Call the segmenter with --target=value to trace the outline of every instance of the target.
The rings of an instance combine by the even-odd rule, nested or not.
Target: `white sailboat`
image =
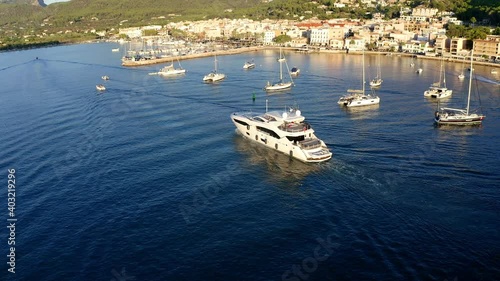
[[[445,73],[444,66],[444,59],[441,59],[441,63],[439,81],[432,84],[431,85],[428,90],[424,91],[424,96],[427,97],[435,98],[439,99],[448,97],[452,95],[452,90],[447,88],[446,85]]]
[[[366,85],[365,76],[365,61],[364,48],[363,50],[363,57],[362,62],[363,60],[362,81],[362,90],[358,90],[348,89],[347,92],[350,93],[339,98],[338,104],[348,107],[354,107],[374,105],[380,103],[380,97],[377,96],[372,89],[372,94],[365,94],[365,83]]]
[[[206,82],[216,82],[224,79],[226,76],[225,74],[221,73],[218,72],[218,67],[216,55],[215,53],[214,58],[214,70],[210,73],[204,76],[203,81]]]
[[[293,81],[291,75],[290,77],[290,81],[286,82],[284,81],[283,76],[283,63],[285,63],[287,69],[287,73],[291,74],[290,73],[290,71],[286,62],[286,60],[282,55],[282,51],[280,47],[280,56],[278,60],[280,67],[280,78],[278,82],[274,83],[272,83],[268,81],[267,84],[264,89],[269,92],[286,90],[291,88],[293,85]]]
[[[437,125],[479,125],[485,117],[483,114],[471,113],[470,110],[470,102],[472,85],[473,63],[473,51],[471,51],[471,56],[470,67],[471,71],[469,79],[468,95],[467,100],[467,105],[465,109],[453,108],[439,108],[439,110],[435,112],[434,120]]]
[[[458,75],[458,79],[461,80],[463,80],[465,78],[464,71],[464,67],[465,69],[464,65],[465,61],[465,57],[464,57],[462,65],[462,70],[461,74]]]
[[[380,53],[377,57],[378,62],[377,63],[377,75],[374,79],[370,81],[370,86],[373,87],[377,87],[381,86],[381,85],[383,81],[381,77],[381,70]]]
[[[186,70],[182,68],[182,67],[179,60],[177,59],[179,66],[179,68],[175,68],[174,65],[173,58],[171,64],[166,66],[162,68],[156,73],[150,73],[151,75],[156,74],[162,76],[174,76],[187,73],[186,72]]]

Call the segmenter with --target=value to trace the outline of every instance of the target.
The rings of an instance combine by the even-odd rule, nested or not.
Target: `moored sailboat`
[[[424,91],[424,96],[427,97],[435,98],[439,99],[448,97],[452,95],[452,90],[447,88],[446,86],[446,82],[444,66],[444,61],[442,58],[441,61],[440,72],[439,81],[434,83],[430,86],[428,90]]]
[[[347,92],[350,93],[339,98],[338,104],[348,107],[354,107],[374,105],[380,103],[380,98],[375,93],[373,89],[371,89],[372,94],[365,94],[365,83],[366,85],[365,76],[365,59],[364,48],[363,51],[363,56],[362,63],[363,67],[362,72],[362,90],[354,89],[348,89]]]
[[[225,79],[226,75],[218,72],[218,67],[216,53],[214,56],[214,70],[210,73],[204,76],[203,81],[206,82],[216,82]]]
[[[473,51],[471,51],[471,56],[470,67],[471,71],[469,79],[469,83],[467,99],[467,105],[465,109],[457,108],[439,108],[435,113],[434,120],[437,125],[479,125],[485,117],[483,114],[473,113],[470,112],[470,103],[472,86],[473,64]]]
[[[464,71],[465,57],[464,57],[462,65],[462,69],[461,74],[458,75],[458,79],[461,80],[463,80],[465,78]]]
[[[264,89],[269,92],[286,90],[291,88],[293,85],[293,80],[290,75],[290,81],[285,81],[283,77],[283,64],[284,62],[288,71],[286,71],[290,74],[286,61],[287,60],[283,57],[282,52],[280,47],[280,56],[278,60],[280,67],[280,77],[278,82],[274,83],[272,83],[268,81]]]
[[[182,67],[179,60],[177,59],[179,66],[180,67],[176,68],[175,69],[173,59],[171,63],[171,64],[166,66],[162,68],[156,73],[149,73],[152,74],[156,74],[162,76],[174,76],[187,73],[186,72],[186,70],[182,68]]]
[[[375,78],[370,81],[370,86],[373,87],[380,87],[383,81],[381,77],[381,70],[380,53],[377,57],[377,74]]]

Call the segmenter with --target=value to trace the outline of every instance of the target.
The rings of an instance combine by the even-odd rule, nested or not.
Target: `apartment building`
[[[451,38],[450,45],[450,53],[452,57],[455,56],[464,56],[468,52],[466,49],[466,43],[467,39],[465,38]]]
[[[446,35],[438,35],[435,40],[434,48],[437,55],[438,54],[442,54],[448,52],[450,47],[450,41]]]
[[[474,40],[473,45],[474,54],[475,56],[479,56],[488,57],[488,59],[490,59],[498,61],[500,60],[500,36],[498,35],[488,35],[485,40],[478,39]]]
[[[309,35],[309,44],[312,45],[324,46],[328,45],[329,41],[329,28],[325,27],[321,27],[323,28],[314,28],[310,30]]]

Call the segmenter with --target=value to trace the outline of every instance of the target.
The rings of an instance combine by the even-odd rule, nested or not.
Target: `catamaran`
[[[471,113],[470,110],[470,102],[472,85],[473,67],[473,51],[471,51],[471,56],[470,67],[471,71],[469,79],[468,95],[467,100],[467,105],[465,109],[451,108],[439,108],[435,113],[434,120],[437,125],[479,125],[485,117],[483,114]]]
[[[452,95],[452,90],[447,88],[446,85],[445,73],[444,66],[444,59],[441,59],[440,75],[439,80],[439,81],[432,84],[431,85],[428,90],[424,91],[424,96],[427,97],[435,98],[439,99],[448,97]]]
[[[309,123],[305,122],[305,117],[301,115],[300,110],[291,108],[290,110],[281,112],[277,111],[266,112],[262,114],[242,113],[234,113],[230,116],[239,133],[244,137],[254,142],[259,143],[269,148],[280,152],[305,162],[321,162],[329,160],[333,155],[329,150],[324,142],[316,136],[314,131]]]
[[[216,55],[215,53],[214,58],[214,70],[210,73],[204,76],[203,81],[206,82],[216,82],[225,79],[226,75],[218,72],[218,67]]]

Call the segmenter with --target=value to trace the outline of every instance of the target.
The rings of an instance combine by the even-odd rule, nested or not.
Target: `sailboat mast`
[[[279,59],[280,67],[280,81],[281,83],[283,79],[282,70],[282,52],[280,47],[280,55]]]
[[[362,62],[363,69],[362,76],[362,86],[363,96],[365,93],[365,56],[364,49],[363,47]]]
[[[378,57],[378,67],[377,71],[378,70],[377,74],[377,78],[381,79],[381,63],[380,54],[379,52],[377,59]]]
[[[441,84],[443,80],[442,81],[443,75],[443,63],[444,59],[443,58],[445,57],[442,57],[441,60],[440,74],[439,81],[439,87],[440,87],[444,86]]]
[[[216,54],[214,54],[214,69],[216,73],[217,71],[217,61]]]
[[[471,92],[472,81],[473,71],[473,50],[471,50],[470,70],[469,84],[468,95],[467,103],[466,114],[469,115],[470,100]]]

